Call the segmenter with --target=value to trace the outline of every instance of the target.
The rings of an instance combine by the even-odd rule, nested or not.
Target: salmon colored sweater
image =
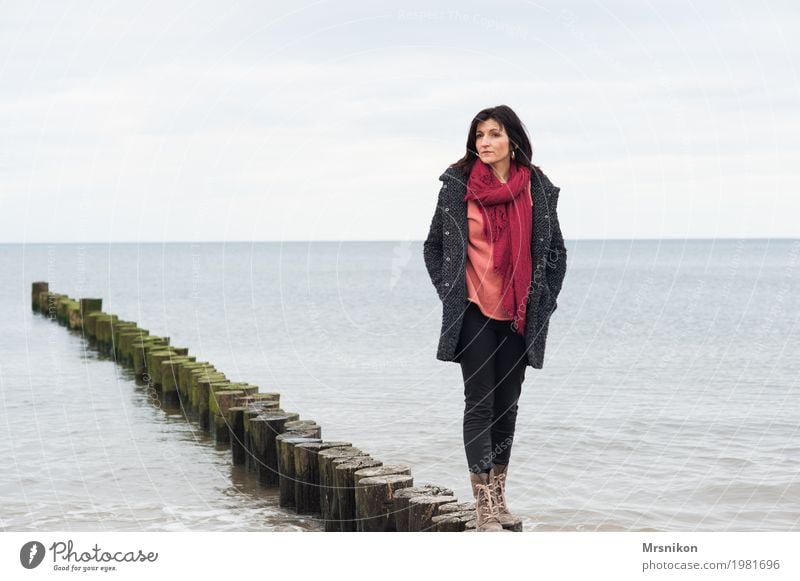
[[[502,275],[495,270],[493,264],[493,244],[485,238],[483,231],[483,215],[477,202],[472,200],[467,200],[467,212],[469,241],[467,251],[466,282],[468,300],[477,304],[483,314],[489,318],[500,320],[513,320],[513,314],[505,312],[502,306],[502,292],[503,280]]]
[[[489,318],[501,320],[511,320],[514,316],[505,312],[502,306],[502,292],[503,278],[501,274],[494,269],[492,256],[493,244],[485,238],[483,231],[484,224],[483,217],[477,202],[472,200],[467,200],[467,212],[469,236],[466,271],[467,299],[477,304],[483,314]]]

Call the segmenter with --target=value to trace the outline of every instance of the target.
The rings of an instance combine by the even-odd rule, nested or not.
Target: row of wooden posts
[[[279,504],[300,514],[319,515],[326,531],[472,531],[475,526],[474,502],[460,503],[449,488],[430,484],[414,487],[410,467],[404,464],[385,464],[348,442],[323,440],[321,427],[312,420],[300,419],[299,414],[281,409],[279,392],[259,392],[258,386],[231,380],[211,363],[196,360],[186,348],[172,346],[168,337],[151,335],[149,331],[102,310],[102,299],[88,298],[76,299],[50,291],[48,282],[33,282],[32,287],[32,309],[71,329],[81,332],[90,345],[114,358],[117,363],[132,369],[138,379],[148,385],[154,398],[180,406],[187,420],[196,421],[201,429],[211,433],[218,444],[230,446],[232,463],[255,473],[261,486],[279,488]],[[521,521],[507,528],[522,531]]]

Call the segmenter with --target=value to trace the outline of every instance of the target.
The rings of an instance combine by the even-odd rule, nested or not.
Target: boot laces
[[[477,507],[481,517],[481,522],[487,522],[491,520],[496,520],[496,510],[494,504],[490,484],[480,485],[476,488],[478,489]],[[484,500],[482,503],[482,496]]]
[[[492,484],[493,502],[497,506],[497,510],[501,513],[507,512],[505,493],[505,473],[496,475]]]

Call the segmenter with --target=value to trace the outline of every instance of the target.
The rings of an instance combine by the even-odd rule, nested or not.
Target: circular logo
[[[20,551],[20,561],[23,567],[27,569],[33,569],[40,565],[45,556],[45,548],[43,544],[37,541],[30,541],[23,545]]]

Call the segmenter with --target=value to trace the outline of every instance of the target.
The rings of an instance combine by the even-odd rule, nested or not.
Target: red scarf
[[[517,333],[524,336],[528,294],[532,275],[531,241],[532,229],[532,209],[529,188],[531,173],[529,168],[520,166],[511,161],[507,183],[501,183],[489,165],[478,159],[473,164],[467,184],[467,192],[464,199],[477,201],[484,219],[484,237],[493,244],[493,266],[503,277],[503,288],[502,305],[506,312],[514,314],[512,326]]]

